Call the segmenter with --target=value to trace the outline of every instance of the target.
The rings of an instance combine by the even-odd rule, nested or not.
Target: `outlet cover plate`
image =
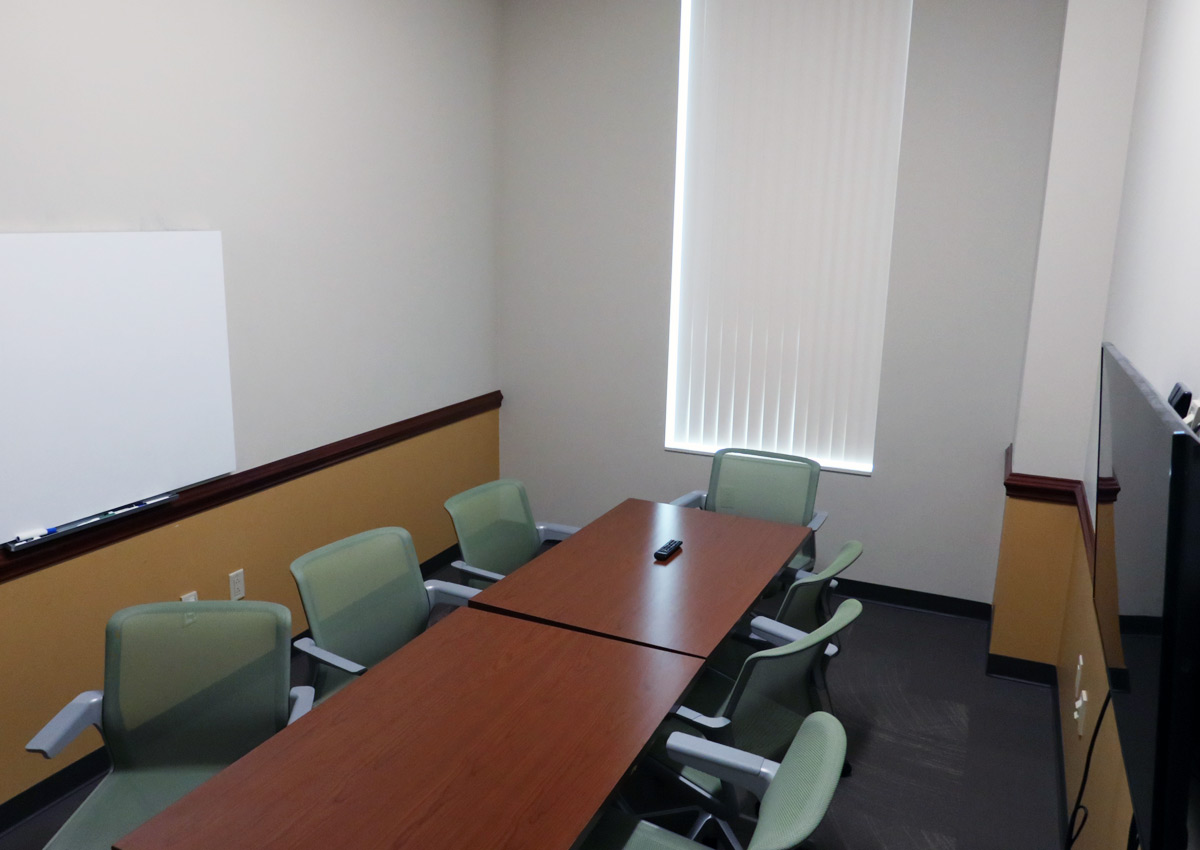
[[[230,600],[239,600],[244,598],[246,593],[244,571],[243,569],[239,569],[229,574]]]

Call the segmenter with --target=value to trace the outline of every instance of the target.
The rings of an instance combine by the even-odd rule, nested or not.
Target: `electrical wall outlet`
[[[244,598],[246,593],[244,570],[239,569],[229,574],[230,600],[239,600]]]
[[[180,596],[180,600],[183,602],[194,602],[198,601],[198,593],[195,591],[190,591]],[[195,614],[190,612],[185,614],[184,626],[189,625],[195,621]]]
[[[1075,687],[1074,696],[1076,700],[1079,700],[1081,694],[1082,676],[1084,663],[1084,659],[1082,653],[1078,657],[1075,679]]]
[[[1077,731],[1078,737],[1083,738],[1086,720],[1088,698],[1086,690],[1080,691],[1080,697],[1075,701],[1073,716],[1077,724]]]

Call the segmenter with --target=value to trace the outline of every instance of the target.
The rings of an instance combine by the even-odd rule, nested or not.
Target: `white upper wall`
[[[1143,58],[1133,122],[1123,202],[1105,332],[1164,398],[1176,381],[1181,381],[1200,394],[1200,350],[1194,320],[1200,313],[1200,102],[1195,94],[1200,75],[1200,4],[1187,0],[1150,0],[1146,19]]]
[[[1013,471],[1092,482],[1095,469],[1088,437],[1094,429],[1093,403],[1099,375],[1099,354],[1112,267],[1145,18],[1145,0],[1070,0],[1067,14],[1036,275],[1013,456]]]
[[[587,522],[629,495],[665,500],[707,484],[709,459],[663,450],[669,298],[679,7],[669,0],[510,0],[500,20],[499,354],[505,402],[501,417],[502,473],[525,479],[540,518]],[[1003,456],[1014,430],[1066,3],[1037,0],[977,0],[968,4],[917,0],[914,11],[874,475],[823,474],[818,505],[832,514],[820,534],[819,552],[830,553],[846,538],[861,539],[867,552],[854,570],[857,579],[976,600],[991,599],[1003,509]]]
[[[0,231],[51,231],[215,229],[223,235],[238,467],[251,467],[495,389],[494,348],[494,108],[496,5],[492,0],[254,2],[163,3],[139,0],[117,3],[60,0],[46,3],[6,3],[0,9]]]

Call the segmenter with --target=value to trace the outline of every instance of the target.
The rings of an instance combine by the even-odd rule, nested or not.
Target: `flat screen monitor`
[[[1195,678],[1200,646],[1200,440],[1125,358],[1110,344],[1103,346],[1102,359],[1094,598],[1109,676],[1112,701],[1142,850],[1181,850],[1188,847],[1188,797],[1195,797],[1195,727],[1198,723]]]

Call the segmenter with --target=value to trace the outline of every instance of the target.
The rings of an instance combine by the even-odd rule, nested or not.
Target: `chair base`
[[[728,845],[729,850],[744,850],[743,846],[727,822],[707,812],[703,812],[696,820],[687,837],[694,841],[698,841],[698,837],[707,825],[714,823],[720,831],[720,836]]]
[[[700,836],[708,826],[713,825],[719,831],[717,837],[723,841],[728,850],[744,850],[744,847],[728,822],[697,806],[686,806],[641,814],[639,818],[651,822],[684,814],[693,814],[697,815],[685,836],[690,840],[700,842]]]

